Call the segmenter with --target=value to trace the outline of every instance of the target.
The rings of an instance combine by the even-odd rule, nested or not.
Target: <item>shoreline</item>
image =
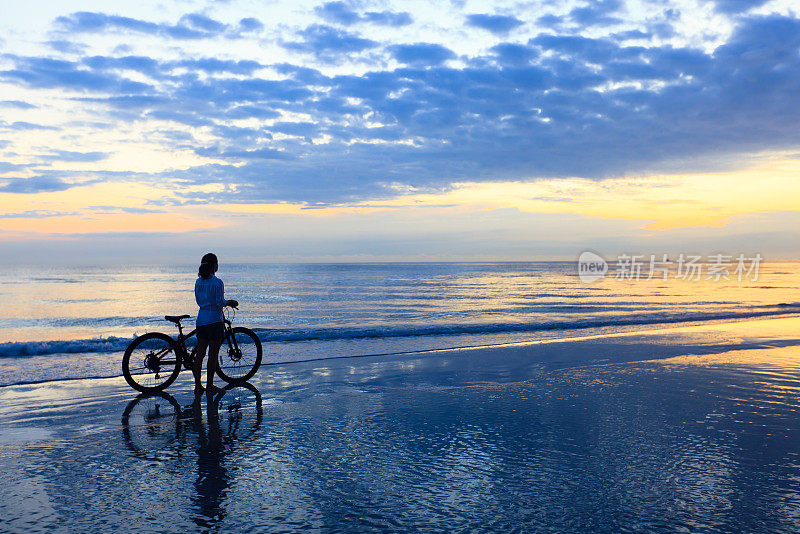
[[[567,329],[547,329],[525,332],[423,336],[393,336],[362,339],[327,339],[287,342],[262,340],[265,350],[262,368],[284,365],[299,364],[318,361],[324,362],[329,360],[411,356],[452,351],[474,350],[568,342],[619,336],[646,335],[662,332],[686,329],[714,329],[719,326],[796,319],[800,322],[800,311],[788,310],[782,312],[755,316],[663,322],[659,323],[641,323],[621,324],[616,327],[587,325],[571,327]],[[119,358],[113,360],[112,368],[121,360],[122,351],[101,352],[38,354],[0,358],[0,367],[37,358],[51,364],[58,359],[80,358],[85,356],[107,366],[109,362],[101,359],[119,353]],[[39,379],[23,380],[0,385],[0,390],[9,387],[41,384],[74,380],[101,380],[121,377],[121,371],[116,374],[101,373],[85,376],[48,377]],[[402,347],[403,342],[413,341],[424,347],[405,350],[374,351],[361,353],[344,351],[334,355],[326,355],[326,345],[344,346],[351,344],[357,348],[368,348],[372,346],[389,345],[393,348]],[[306,352],[317,353],[314,357],[300,358],[293,356],[283,356],[267,350],[271,347],[296,347]],[[526,337],[518,340],[479,343],[480,339],[515,336]],[[436,346],[435,342],[449,338],[456,343],[442,347]],[[561,337],[543,337],[548,334],[566,334]],[[535,333],[544,336],[537,339],[530,339]],[[477,344],[469,344],[470,339],[475,339]],[[312,346],[307,351],[303,344]],[[463,338],[464,344],[458,343]],[[592,331],[597,333],[583,334]]]
[[[800,317],[778,318],[676,327],[492,345],[321,359],[264,365],[251,381],[255,387],[277,402],[282,402],[301,391],[308,394],[334,387],[352,386],[375,369],[379,380],[395,381],[400,376],[410,378],[419,369],[418,379],[423,379],[426,372],[445,373],[444,379],[469,379],[470,373],[486,372],[501,361],[504,371],[495,377],[500,383],[525,381],[531,370],[577,368],[605,365],[618,365],[688,356],[703,357],[738,351],[770,351],[791,350],[800,345]],[[124,405],[139,395],[119,377],[62,379],[0,387],[0,435],[19,429],[23,442],[27,434],[35,440],[79,435],[89,427],[119,427],[119,415]],[[182,372],[178,379],[166,392],[184,404],[191,401],[191,373]]]

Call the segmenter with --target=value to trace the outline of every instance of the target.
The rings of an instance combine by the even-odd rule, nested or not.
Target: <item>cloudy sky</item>
[[[110,10],[108,2],[3,1],[0,28],[0,262],[192,261],[208,249],[236,261],[504,260],[573,258],[586,248],[604,252],[762,252],[771,258],[800,256],[800,8],[791,0],[622,0],[501,2],[441,1],[290,1],[139,2]]]

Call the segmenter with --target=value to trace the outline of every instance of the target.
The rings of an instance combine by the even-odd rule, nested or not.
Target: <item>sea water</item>
[[[668,324],[738,319],[794,313],[796,308],[779,307],[779,303],[796,301],[800,267],[797,262],[762,262],[757,279],[740,279],[731,272],[727,278],[688,280],[674,276],[647,278],[645,269],[639,279],[617,279],[613,273],[591,284],[581,282],[575,262],[498,263],[279,264],[222,264],[218,275],[225,283],[226,296],[241,302],[233,323],[255,329],[264,344],[264,364],[503,343],[655,327]],[[0,385],[69,378],[118,376],[124,347],[136,336],[152,330],[176,334],[175,327],[162,318],[168,314],[196,314],[193,292],[196,270],[195,265],[83,266],[41,266],[7,267],[0,274]]]
[[[588,532],[776,532],[800,532],[800,401],[800,362],[796,346],[744,350],[623,363],[566,366],[544,363],[546,352],[577,343],[546,343],[523,350],[462,351],[306,362],[274,366],[257,373],[249,387],[235,387],[210,403],[203,400],[191,410],[191,378],[183,375],[165,396],[139,397],[120,379],[63,381],[0,389],[0,531],[17,532]],[[573,352],[602,346],[604,354],[669,346],[663,335],[609,337],[570,348]],[[675,341],[677,355],[697,349],[694,339]]]

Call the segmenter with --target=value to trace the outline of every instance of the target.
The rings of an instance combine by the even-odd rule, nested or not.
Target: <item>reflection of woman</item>
[[[208,432],[203,428],[202,417],[199,402],[195,402],[193,414],[200,445],[197,451],[198,457],[197,463],[198,468],[195,484],[196,493],[192,499],[201,515],[193,518],[196,524],[204,529],[208,529],[225,519],[225,501],[232,477],[225,465],[225,458],[226,454],[223,444],[218,408],[219,397],[213,400],[209,397],[207,405]]]
[[[207,379],[207,392],[211,394],[221,389],[213,386],[213,379],[216,369],[219,350],[224,337],[224,330],[222,309],[225,305],[238,306],[237,300],[224,300],[224,286],[222,281],[213,274],[219,269],[217,255],[209,253],[204,255],[201,261],[195,286],[196,301],[199,307],[196,323],[197,329],[197,348],[193,372],[195,379],[195,390],[200,391],[204,390],[201,382],[202,360],[208,348]]]

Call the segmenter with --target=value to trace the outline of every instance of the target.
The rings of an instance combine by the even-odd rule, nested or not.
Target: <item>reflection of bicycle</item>
[[[159,332],[151,332],[135,338],[125,351],[122,362],[123,375],[130,386],[141,392],[154,392],[163,390],[175,381],[183,365],[186,369],[192,369],[196,355],[196,347],[189,353],[185,342],[195,334],[196,329],[184,335],[181,320],[190,318],[189,314],[180,316],[165,316],[166,320],[175,323],[178,329],[177,339]],[[219,355],[216,372],[225,381],[232,384],[239,384],[247,381],[258,371],[262,357],[262,348],[260,340],[252,330],[238,326],[233,328],[227,313],[232,313],[233,308],[226,308],[227,312],[224,320],[225,335]]]
[[[127,406],[122,415],[122,430],[124,439],[129,450],[136,456],[146,460],[161,460],[178,454],[185,448],[188,435],[194,426],[197,415],[194,411],[200,409],[199,404],[188,410],[183,410],[175,398],[165,392],[139,394]],[[219,438],[226,442],[245,441],[259,429],[263,417],[261,393],[254,386],[248,383],[228,385],[211,400],[216,420],[215,428],[219,429]]]

